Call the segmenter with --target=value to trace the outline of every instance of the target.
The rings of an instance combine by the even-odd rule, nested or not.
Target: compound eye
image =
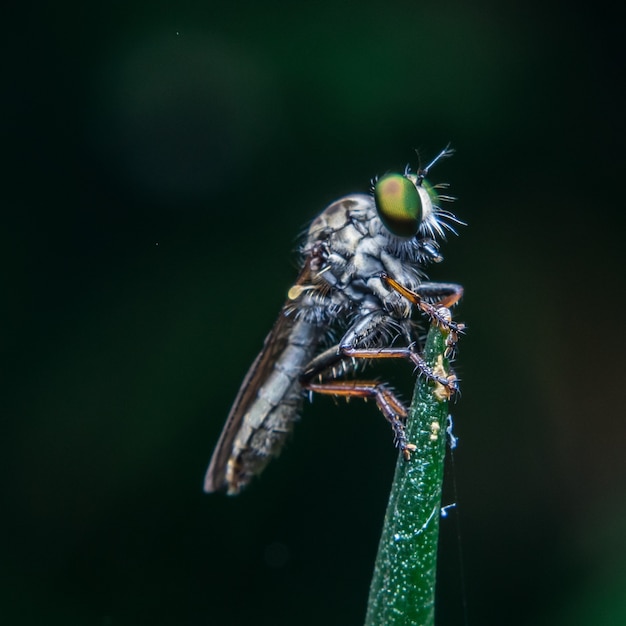
[[[399,174],[389,174],[380,178],[376,183],[374,189],[374,198],[378,214],[382,222],[392,234],[401,237],[411,237],[417,234],[422,217],[422,202],[416,186],[407,178]]]

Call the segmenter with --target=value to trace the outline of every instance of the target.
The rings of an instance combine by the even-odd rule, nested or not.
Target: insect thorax
[[[390,234],[379,219],[372,196],[355,194],[343,198],[329,205],[312,223],[302,250],[305,265],[310,268],[307,281],[291,291],[293,306],[288,307],[288,313],[316,324],[327,324],[342,320],[347,321],[354,315],[363,315],[376,310],[386,310],[393,319],[405,320],[411,316],[411,305],[396,293],[390,290],[381,282],[380,274],[385,272],[413,291],[424,278],[419,244],[416,239],[401,239]]]

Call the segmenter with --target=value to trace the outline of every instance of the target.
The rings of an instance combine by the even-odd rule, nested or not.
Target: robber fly
[[[346,397],[373,398],[392,427],[396,444],[408,460],[415,446],[406,440],[404,426],[407,410],[387,385],[377,381],[344,379],[345,375],[355,372],[364,360],[382,358],[407,358],[420,373],[442,384],[452,394],[456,388],[455,376],[441,377],[428,367],[419,352],[419,339],[412,315],[415,309],[449,327],[454,339],[462,328],[440,313],[439,307],[453,306],[463,294],[461,285],[427,282],[424,270],[429,263],[442,261],[438,241],[460,221],[437,204],[452,197],[441,195],[425,179],[432,165],[454,152],[447,147],[430,164],[413,174],[407,166],[404,174],[390,173],[372,182],[371,195],[353,194],[331,203],[311,224],[302,249],[302,267],[277,320],[242,383],[212,457],[205,480],[206,493],[225,489],[230,495],[239,493],[279,452],[299,415],[305,395],[315,393]]]

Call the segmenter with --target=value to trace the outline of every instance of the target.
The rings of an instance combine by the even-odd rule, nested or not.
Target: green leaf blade
[[[446,430],[448,415],[448,402],[446,388],[423,377],[417,381],[406,429],[408,441],[418,446],[409,461],[399,456],[392,486],[369,595],[366,626],[389,626],[402,625],[429,626],[434,624],[436,563],[444,463],[446,448]],[[445,376],[450,368],[445,354],[449,332],[433,322],[428,335],[424,351],[424,358],[429,366]]]

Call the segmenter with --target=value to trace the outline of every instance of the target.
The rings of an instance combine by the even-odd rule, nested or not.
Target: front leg
[[[387,274],[383,272],[380,275],[381,280],[385,283],[392,289],[401,295],[433,319],[435,319],[444,326],[455,331],[461,331],[465,328],[463,324],[457,324],[448,319],[441,318],[438,314],[438,309],[443,308],[450,308],[459,302],[463,294],[464,290],[461,285],[450,283],[436,283],[426,282],[422,283],[413,291],[405,287]],[[437,300],[433,304],[429,300]]]
[[[448,309],[458,303],[462,296],[464,291],[462,286],[454,283],[436,283],[426,282],[422,283],[413,291],[405,287],[384,272],[380,274],[380,279],[394,291],[401,295],[427,315],[431,320],[435,320],[442,328],[447,328],[450,332],[448,340],[448,351],[452,351],[458,340],[458,335],[465,331],[465,324],[452,322]]]

